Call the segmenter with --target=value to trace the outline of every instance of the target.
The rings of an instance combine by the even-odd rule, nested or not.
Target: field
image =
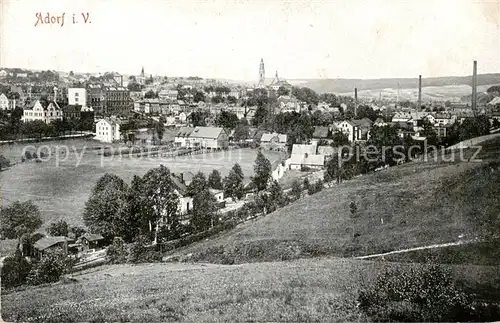
[[[3,319],[7,321],[38,322],[46,321],[59,322],[106,321],[159,322],[184,320],[190,322],[237,321],[291,321],[295,322],[314,321],[328,322],[339,321],[367,321],[355,304],[361,283],[368,283],[373,279],[378,269],[394,265],[384,263],[343,259],[330,259],[324,258],[270,263],[248,264],[231,266],[202,264],[156,264],[107,266],[82,272],[53,285],[33,287],[3,295],[2,302]],[[451,267],[457,278],[471,280],[478,284],[498,275],[494,267],[456,267]]]
[[[253,176],[253,164],[258,151],[249,149],[242,149],[219,152],[203,155],[195,155],[172,158],[144,157],[145,158],[127,157],[122,158],[118,156],[104,157],[97,154],[100,150],[89,149],[102,144],[93,141],[79,140],[69,140],[62,142],[41,143],[36,146],[49,145],[54,152],[57,146],[66,145],[71,150],[69,155],[59,155],[60,161],[56,161],[55,152],[48,161],[40,163],[29,162],[21,163],[20,158],[23,146],[6,146],[0,147],[0,153],[8,157],[17,164],[7,170],[0,172],[0,183],[2,202],[4,204],[17,200],[33,200],[40,208],[45,226],[51,221],[64,218],[72,225],[82,225],[81,216],[84,206],[93,186],[100,177],[107,172],[116,174],[129,183],[134,175],[142,175],[152,168],[157,167],[162,164],[169,168],[173,173],[202,171],[208,175],[213,169],[219,170],[224,177],[235,163],[239,163],[246,177]],[[274,152],[263,152],[272,161],[280,157]],[[88,147],[83,151],[83,146]]]

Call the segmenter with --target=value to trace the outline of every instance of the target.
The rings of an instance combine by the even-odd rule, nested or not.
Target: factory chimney
[[[477,61],[474,60],[473,65],[472,85],[472,109],[475,116],[477,112]]]
[[[121,84],[120,82],[121,87],[123,87],[123,75],[120,76],[121,80]]]
[[[354,89],[354,94],[355,104],[354,113],[355,117],[357,117],[358,101],[358,97],[357,88]]]
[[[421,75],[419,75],[418,92],[418,102],[417,109],[420,110],[422,106],[422,79]]]

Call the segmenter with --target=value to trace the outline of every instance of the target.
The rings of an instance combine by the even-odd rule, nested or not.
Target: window
[[[79,100],[79,98],[77,97],[75,97],[75,102],[78,102]]]
[[[79,93],[77,91],[75,94],[75,97],[78,97],[79,95]]]

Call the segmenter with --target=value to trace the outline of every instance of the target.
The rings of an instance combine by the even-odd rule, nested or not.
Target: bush
[[[1,271],[1,280],[3,288],[9,288],[18,286],[24,284],[29,273],[31,269],[31,265],[21,254],[19,250],[17,250],[13,256],[6,257],[3,262],[3,267]]]
[[[137,240],[133,243],[130,249],[130,252],[128,256],[128,261],[131,263],[140,263],[157,262],[161,261],[161,253],[155,250],[156,246],[150,246],[148,237],[143,236],[139,236]]]
[[[68,258],[66,254],[61,250],[55,250],[57,251],[47,252],[39,262],[35,263],[32,269],[27,278],[28,284],[32,285],[36,285],[40,284],[47,283],[57,282],[63,274],[67,273],[71,269],[74,264],[74,260]]]
[[[109,246],[106,252],[106,259],[109,263],[114,264],[119,264],[126,263],[128,255],[128,252],[123,239],[120,237],[115,237],[111,246]]]
[[[362,289],[359,296],[360,309],[374,321],[391,321],[414,322],[463,321],[470,309],[468,305],[468,299],[465,293],[457,287],[451,276],[450,272],[437,264],[425,267],[415,267],[404,269],[397,268],[385,271],[379,274],[374,285]]]

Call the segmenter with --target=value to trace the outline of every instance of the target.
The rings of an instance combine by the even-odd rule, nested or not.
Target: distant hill
[[[352,92],[355,87],[359,90],[373,90],[391,88],[397,89],[399,83],[400,89],[407,88],[418,88],[418,77],[414,78],[395,78],[373,79],[304,79],[290,80],[290,83],[310,88],[319,93],[326,92],[341,93],[348,92]],[[422,78],[422,87],[434,86],[465,85],[471,85],[472,81],[472,76],[448,76],[444,77]],[[482,74],[478,75],[478,86],[483,85],[500,84],[500,73],[493,73],[491,74]]]

